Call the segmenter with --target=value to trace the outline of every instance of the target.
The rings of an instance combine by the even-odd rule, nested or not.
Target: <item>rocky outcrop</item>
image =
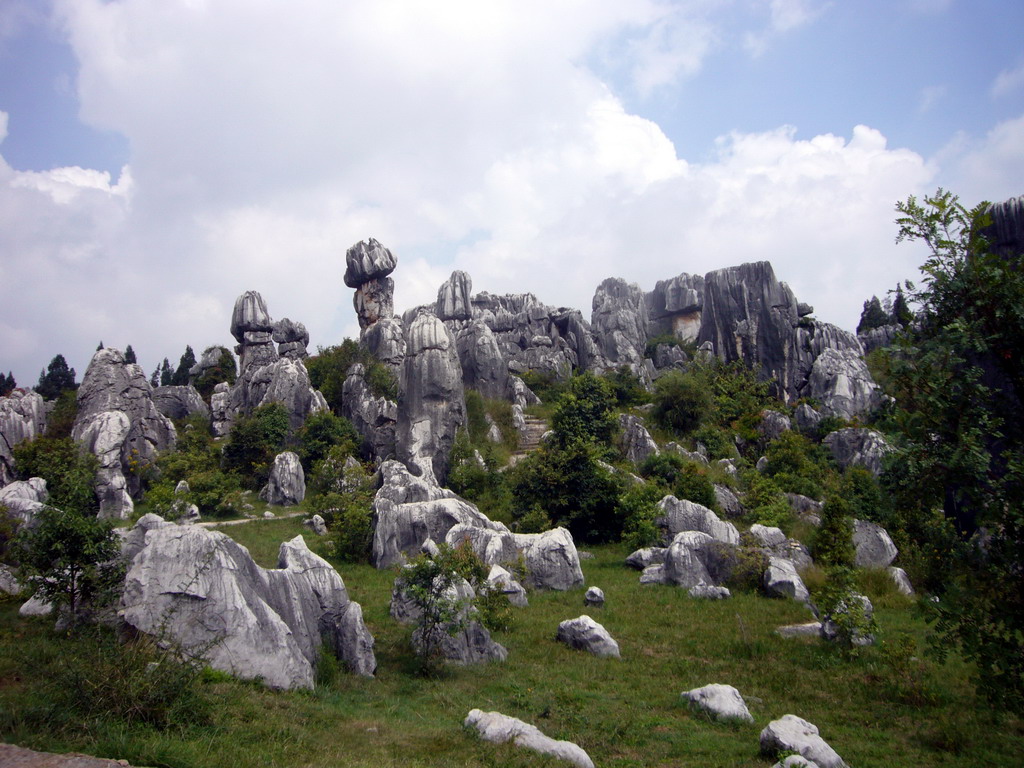
[[[309,341],[309,335],[303,323],[293,321],[287,318],[283,318],[273,324],[272,339],[278,346],[278,356],[296,360],[305,359],[308,355],[307,348]]]
[[[740,544],[740,536],[735,526],[728,522],[720,520],[714,512],[699,504],[685,499],[680,500],[670,495],[663,498],[657,505],[661,513],[655,520],[655,525],[662,529],[664,540],[669,543],[678,533],[685,531],[700,531],[725,544],[736,545]]]
[[[460,498],[453,492],[439,486],[428,476],[416,477],[398,461],[385,461],[380,468],[382,483],[374,498],[374,533],[372,551],[372,563],[378,568],[388,568],[418,554],[426,541],[443,542],[451,529],[457,525],[486,529],[501,534],[509,534],[508,529],[502,524],[491,521],[474,506]]]
[[[484,396],[496,399],[514,399],[513,384],[510,379],[507,362],[502,354],[495,335],[483,321],[477,320],[464,325],[455,335],[456,348],[461,366],[464,387],[478,390]]]
[[[643,570],[652,565],[660,565],[664,563],[665,555],[667,548],[659,547],[647,547],[635,551],[628,556],[625,561],[626,565],[639,570]]]
[[[172,642],[205,659],[213,667],[243,678],[259,679],[272,688],[312,688],[315,668],[324,640],[355,673],[371,675],[376,665],[372,651],[373,641],[363,624],[359,605],[351,602],[341,578],[329,564],[307,549],[301,536],[281,545],[278,569],[265,569],[256,565],[245,548],[223,534],[196,526],[178,526],[148,514],[124,537],[123,550],[129,566],[122,598],[122,617],[127,624],[164,642]]]
[[[472,316],[472,306],[471,302],[472,288],[472,280],[466,272],[458,270],[453,272],[448,281],[442,284],[438,292],[435,310],[435,314],[443,321],[469,321]]]
[[[641,583],[659,583],[677,586],[687,589],[703,584],[715,586],[727,569],[723,553],[723,545],[708,534],[698,531],[683,531],[675,536],[665,553],[664,563],[660,565],[655,564],[647,567],[641,577]]]
[[[1012,258],[1020,255],[1024,244],[1024,195],[990,205],[986,211],[991,219],[991,224],[982,231],[983,236],[988,240],[988,246],[991,252],[1007,258]]]
[[[870,412],[879,406],[882,400],[882,393],[871,376],[860,349],[843,349],[825,348],[814,360],[803,395],[815,399],[822,403],[822,410],[825,415],[848,419]]]
[[[227,370],[223,372],[233,378],[237,375],[237,366],[232,352],[226,347],[218,345],[213,345],[205,349],[197,362],[189,371],[190,380],[194,381],[215,368],[227,368],[226,361],[230,357],[230,375]]]
[[[540,589],[568,590],[582,585],[584,581],[577,550],[571,535],[565,528],[557,528],[538,534],[515,534],[515,545],[523,557],[527,571],[527,579],[531,586]]]
[[[450,453],[457,430],[465,421],[465,408],[461,369],[454,341],[449,330],[431,311],[420,308],[406,324],[406,356],[403,364],[397,433],[397,452],[400,459],[420,472],[434,476],[443,483],[447,475]]]
[[[653,335],[670,333],[685,341],[694,341],[699,337],[704,301],[704,276],[683,274],[674,278],[658,281],[653,291],[645,295],[645,300],[648,310],[649,328]]]
[[[756,429],[766,442],[770,442],[775,440],[780,437],[783,433],[791,429],[791,423],[789,417],[779,411],[771,410],[766,410],[761,413],[761,421]]]
[[[760,733],[760,746],[763,753],[773,756],[783,752],[794,752],[811,761],[822,768],[846,768],[846,764],[835,751],[820,737],[818,728],[809,722],[795,715],[788,714],[772,722]]]
[[[169,419],[157,410],[152,397],[152,389],[141,367],[136,364],[126,363],[122,352],[112,348],[104,348],[95,353],[77,393],[78,411],[72,431],[72,438],[95,454],[100,463],[95,485],[100,502],[100,517],[126,518],[134,508],[130,497],[141,489],[140,468],[155,461],[158,452],[173,448],[176,442],[175,428]]]
[[[379,462],[392,458],[396,455],[396,434],[398,414],[398,408],[396,402],[372,394],[365,378],[365,367],[360,364],[354,364],[349,370],[343,386],[342,413],[353,425],[363,440],[363,454]]]
[[[904,330],[902,325],[895,324],[891,324],[858,333],[857,337],[863,347],[865,354],[867,354],[878,348],[886,348],[892,346],[900,333]]]
[[[9,484],[16,476],[12,449],[22,441],[31,440],[43,434],[46,423],[46,411],[45,402],[42,396],[32,390],[15,389],[7,397],[0,397],[0,487]]]
[[[855,549],[855,565],[860,568],[887,568],[895,559],[899,552],[886,530],[879,525],[866,521],[855,519],[853,523],[853,542]]]
[[[709,714],[713,717],[720,720],[735,720],[745,722],[753,722],[753,718],[749,711],[743,698],[737,689],[732,686],[720,684],[711,684],[681,693],[681,697],[693,707]]]
[[[257,291],[246,291],[236,299],[231,318],[230,331],[238,343],[235,350],[240,360],[240,370],[243,375],[250,367],[267,365],[277,360],[278,356],[273,343],[273,322],[262,297]]]
[[[619,417],[620,436],[619,440],[622,454],[630,461],[637,465],[641,464],[649,457],[660,453],[659,448],[644,425],[643,420],[631,414],[621,413]]]
[[[210,410],[197,390],[191,385],[183,386],[162,386],[154,388],[152,392],[152,397],[154,404],[159,412],[171,420],[177,421],[186,419],[194,415],[198,415],[206,420],[210,420]]]
[[[555,740],[543,734],[539,729],[520,720],[497,712],[484,712],[478,709],[472,709],[464,720],[464,727],[474,729],[483,740],[495,743],[504,743],[511,742],[516,746],[561,759],[571,763],[579,768],[594,768],[594,763],[583,749],[571,742]]]
[[[388,275],[393,272],[397,264],[395,256],[375,239],[371,238],[367,241],[362,241],[349,248],[346,253],[346,271],[344,277],[345,286],[356,289],[354,300],[354,307],[361,329],[365,329],[383,318],[389,318],[394,315],[393,298],[394,282]]]
[[[825,436],[823,443],[830,451],[837,464],[843,469],[853,466],[858,466],[868,470],[877,478],[882,473],[884,456],[892,450],[882,433],[864,428],[845,428],[831,433]]]
[[[298,456],[295,452],[288,451],[277,455],[271,468],[267,485],[260,492],[260,498],[272,505],[288,506],[298,504],[304,500],[306,489],[304,472]]]
[[[866,631],[870,627],[873,614],[873,606],[869,598],[863,594],[853,593],[838,602],[829,613],[821,615],[820,637],[827,642],[848,642],[855,646],[865,646],[872,645],[875,639],[873,634]],[[840,616],[847,620],[841,620]]]
[[[636,374],[641,372],[647,338],[647,310],[644,294],[638,286],[617,278],[608,278],[598,285],[592,303],[591,327],[603,356],[610,367],[629,366]]]
[[[48,497],[46,482],[43,478],[35,477],[25,481],[15,481],[0,488],[0,506],[6,507],[7,511],[23,524],[29,524],[44,507]]]
[[[525,589],[513,576],[508,570],[498,565],[493,565],[488,574],[487,580],[491,587],[506,596],[510,603],[518,607],[526,607],[528,603],[528,597]]]
[[[582,615],[577,618],[561,622],[558,627],[556,639],[572,648],[588,652],[600,658],[620,658],[620,650],[618,644],[603,626],[586,615]]]
[[[769,564],[763,575],[762,584],[767,594],[774,597],[788,598],[802,602],[808,602],[810,598],[809,592],[798,572],[794,560],[773,556],[769,558]]]

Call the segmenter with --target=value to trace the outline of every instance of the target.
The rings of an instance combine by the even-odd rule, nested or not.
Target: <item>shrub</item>
[[[628,407],[649,402],[650,396],[640,380],[629,367],[624,365],[603,375],[604,380],[608,383],[614,400],[618,407]]]
[[[652,454],[645,459],[639,469],[640,474],[645,478],[653,481],[666,488],[673,488],[686,461],[680,454],[669,451],[663,451],[657,454]]]
[[[652,413],[655,420],[666,428],[685,435],[697,429],[710,415],[713,405],[713,401],[709,383],[697,368],[692,368],[686,372],[672,371],[656,380],[653,398],[654,408]]]
[[[490,460],[485,459],[485,465],[481,466],[475,458],[466,430],[460,430],[456,435],[451,456],[451,467],[447,480],[448,487],[456,493],[477,505],[479,509],[491,519],[510,522],[512,518],[512,496],[504,473],[497,470],[490,447],[485,445],[484,452]]]
[[[309,473],[316,462],[326,457],[333,447],[340,446],[349,455],[354,454],[361,443],[361,438],[349,420],[336,415],[330,411],[322,411],[309,416],[296,434],[295,438],[298,444],[298,454],[305,472]]]
[[[712,510],[717,510],[717,501],[713,484],[708,477],[705,469],[693,462],[685,462],[681,468],[674,484],[674,495],[680,499],[685,499],[702,505]]]
[[[338,414],[342,414],[343,385],[351,366],[357,363],[364,365],[366,382],[373,396],[396,400],[398,395],[398,382],[390,367],[383,363],[357,342],[351,339],[345,339],[342,344],[325,348],[318,347],[317,355],[306,359],[305,364],[313,387],[321,391],[333,411]]]
[[[782,491],[773,479],[757,472],[748,473],[749,490],[743,500],[744,504],[748,511],[747,516],[751,523],[759,523],[766,526],[782,527],[792,516],[792,511],[789,504]]]
[[[692,437],[695,443],[703,445],[710,460],[738,457],[735,443],[730,432],[722,428],[711,425],[704,425],[693,432]]]
[[[814,538],[812,552],[816,561],[823,565],[830,566],[849,567],[853,565],[855,552],[852,539],[853,527],[850,501],[843,496],[833,495],[828,498],[822,508],[821,523]]]
[[[335,447],[330,454],[315,465],[309,488],[313,491],[306,506],[312,514],[321,514],[328,526],[328,540],[335,557],[343,561],[356,562],[366,562],[371,551],[373,534],[372,519],[373,515],[372,504],[375,491],[372,477],[361,464],[344,467],[345,459],[342,449]]]
[[[96,457],[68,438],[38,437],[32,440],[21,442],[11,450],[18,473],[23,478],[40,477],[46,480],[50,504],[70,512],[76,512],[82,515],[95,515],[99,507],[94,488],[94,481],[98,465]]]
[[[823,485],[826,481],[829,470],[828,458],[825,449],[809,440],[795,431],[789,430],[768,444],[765,453],[768,463],[766,474],[772,477],[784,492],[797,493],[813,498],[820,498],[823,494]]]
[[[232,427],[222,453],[222,464],[224,469],[238,474],[243,485],[251,489],[258,490],[266,483],[272,463],[276,455],[284,446],[289,433],[289,416],[284,406],[278,402],[257,407],[250,415],[239,418]]]
[[[854,571],[847,567],[834,567],[829,570],[825,584],[814,597],[815,602],[823,621],[828,618],[834,624],[836,631],[836,641],[846,653],[851,654],[855,652],[860,640],[877,632],[877,625],[873,617],[868,615],[865,605],[856,593]]]
[[[609,444],[617,428],[617,423],[613,413],[615,403],[610,386],[602,379],[588,372],[570,378],[565,392],[558,400],[551,420],[556,442],[563,447],[582,442],[590,442],[602,445]]]
[[[221,351],[216,366],[205,370],[192,384],[208,404],[214,389],[220,383],[227,383],[232,386],[235,382],[237,376],[236,363],[233,354],[225,347],[220,347]],[[216,348],[210,347],[204,351],[203,356]]]
[[[633,550],[658,544],[661,538],[661,532],[654,522],[659,513],[657,504],[663,496],[659,488],[651,483],[631,487],[623,493],[619,500],[619,514],[623,522],[622,541]]]

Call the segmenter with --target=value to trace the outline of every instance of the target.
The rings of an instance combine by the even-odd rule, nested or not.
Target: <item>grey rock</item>
[[[299,360],[308,357],[307,347],[309,342],[308,332],[303,323],[293,321],[288,318],[283,318],[273,323],[272,339],[278,346],[278,354],[282,357]]]
[[[237,298],[233,310],[230,328],[231,333],[239,344],[236,348],[240,361],[240,370],[243,375],[250,367],[267,365],[277,360],[278,356],[272,340],[273,322],[262,297],[257,291],[246,291]]]
[[[710,684],[702,687],[683,692],[680,697],[689,703],[692,707],[708,713],[711,717],[721,720],[734,720],[746,722],[753,722],[753,718],[742,696],[734,686],[720,684]]]
[[[464,721],[464,727],[475,729],[481,738],[492,743],[504,743],[511,742],[517,746],[568,761],[579,768],[594,768],[594,763],[583,749],[571,742],[555,740],[543,734],[539,729],[516,718],[509,717],[498,712],[484,712],[478,709],[472,709]]]
[[[437,485],[431,477],[415,477],[401,464],[395,461],[386,461],[380,467],[382,485],[374,497],[374,534],[371,560],[377,568],[388,568],[418,554],[425,541],[429,539],[435,542],[444,541],[450,529],[460,524],[487,529],[500,533],[509,533],[503,524],[492,522],[475,507],[452,492]]]
[[[16,475],[12,450],[18,444],[26,440],[31,440],[43,434],[46,423],[46,408],[44,398],[34,391],[15,389],[7,397],[0,397],[0,486],[6,485],[13,481]]]
[[[718,542],[708,534],[698,531],[683,531],[675,536],[667,550],[664,563],[661,570],[662,583],[674,585],[689,589],[700,584],[715,585],[715,579],[711,573],[718,570],[719,566],[717,560],[719,556],[715,546]],[[646,574],[651,569],[644,569]]]
[[[171,420],[183,420],[195,415],[200,415],[203,419],[210,420],[210,410],[197,390],[191,385],[185,386],[164,386],[156,387],[152,392],[153,403],[159,412]]]
[[[262,515],[263,519],[272,520],[277,518],[274,512],[267,510]]]
[[[52,615],[54,607],[37,596],[33,596],[19,607],[19,616],[24,617],[44,617]]]
[[[472,290],[472,280],[466,272],[459,270],[455,270],[446,282],[442,284],[438,292],[435,313],[442,321],[457,320],[469,320],[472,316],[472,306],[471,302]]]
[[[727,599],[731,597],[731,593],[729,589],[723,586],[718,586],[703,584],[697,584],[689,589],[688,593],[691,597],[699,599]]]
[[[761,456],[757,461],[755,465],[755,469],[760,473],[764,473],[767,471],[769,463],[767,457]]]
[[[221,360],[225,359],[225,355],[230,356],[231,362],[231,372],[237,374],[237,366],[232,351],[226,347],[218,345],[213,345],[205,349],[197,362],[189,371],[190,380],[193,381],[207,373],[210,370],[221,366]]]
[[[757,428],[759,432],[767,442],[775,440],[785,432],[791,430],[791,423],[789,417],[784,414],[774,410],[766,410],[761,413],[761,421]]]
[[[22,524],[31,524],[35,517],[45,506],[48,499],[48,493],[45,479],[37,477],[22,481],[15,481],[4,486],[0,491],[0,506],[6,507],[8,512]]]
[[[247,550],[223,534],[196,526],[168,525],[155,516],[147,516],[125,537],[125,556],[132,555],[122,598],[121,617],[138,631],[164,638],[205,659],[211,666],[245,678],[260,678],[272,688],[311,688],[322,639],[321,618],[342,609],[350,602],[340,577],[330,565],[308,550],[300,536],[282,545],[278,569],[263,569],[254,563]]]
[[[760,734],[760,746],[763,753],[774,756],[782,752],[795,752],[814,763],[821,768],[846,768],[846,765],[837,753],[820,737],[818,728],[805,720],[790,713],[777,720],[772,721]]]
[[[665,579],[664,568],[664,564],[653,564],[644,568],[639,580],[640,585],[657,584],[663,584],[667,583]]]
[[[769,548],[774,548],[785,543],[787,538],[780,528],[765,526],[755,523],[750,527],[749,532],[758,542],[761,546]]]
[[[677,337],[686,341],[696,341],[700,331],[704,298],[704,276],[683,273],[671,279],[658,281],[654,290],[645,296],[651,333],[672,333]]]
[[[911,596],[915,593],[909,578],[903,569],[895,566],[888,566],[887,571],[896,586],[898,592],[904,595]]]
[[[292,430],[298,430],[310,415],[329,409],[322,394],[312,387],[307,369],[301,360],[280,357],[275,359],[265,364],[249,364],[228,392],[228,400],[223,412],[223,423],[217,423],[217,407],[210,408],[214,413],[214,433],[226,436],[232,423],[240,416],[247,415],[260,406],[276,403],[283,405],[289,416],[289,425]]]
[[[898,335],[903,331],[903,326],[896,324],[890,324],[856,334],[866,354],[876,349],[889,347],[893,345]]]
[[[506,596],[510,603],[518,607],[528,607],[528,598],[525,588],[515,579],[509,571],[499,565],[492,565],[486,580],[496,589]]]
[[[816,621],[806,623],[780,626],[775,630],[777,634],[786,639],[801,637],[820,637],[821,627],[821,623]]]
[[[183,479],[179,481],[175,487],[174,492],[175,496],[184,495],[190,493],[190,487],[187,481]]]
[[[858,604],[865,620],[871,620],[873,613],[873,605],[867,596],[860,594],[852,594],[849,598],[839,601],[832,612],[821,616],[821,627],[820,634],[823,640],[831,642],[839,640],[841,634],[839,626],[835,620],[836,615],[844,615],[850,612],[848,601]],[[865,646],[872,645],[875,639],[873,635],[862,633],[859,629],[855,629],[851,641],[854,646]]]
[[[387,277],[397,267],[397,260],[394,255],[374,238],[367,241],[361,241],[350,247],[346,253],[346,271],[344,277],[344,284],[350,288],[356,288],[370,281]]]
[[[617,278],[607,278],[597,287],[592,303],[591,327],[603,356],[611,367],[626,365],[632,367],[637,374],[643,361],[647,335],[647,310],[644,294],[638,286]]]
[[[462,368],[463,387],[478,390],[482,395],[495,399],[503,399],[509,394],[510,380],[507,363],[502,353],[495,335],[483,321],[475,320],[467,324],[454,335],[458,357]]]
[[[660,452],[657,445],[644,425],[643,420],[633,415],[623,413],[619,415],[620,439],[623,455],[630,461],[637,465],[642,464],[650,455],[658,455]]]
[[[601,658],[615,657],[620,658],[619,646],[603,626],[586,615],[582,615],[577,618],[561,622],[558,627],[557,639],[575,649],[585,651]]]
[[[406,355],[403,366],[398,414],[397,449],[399,458],[411,467],[416,466],[421,473],[429,473],[443,483],[447,475],[450,453],[457,430],[466,420],[461,369],[454,341],[447,327],[429,310],[420,308],[406,325]]]
[[[468,523],[457,523],[448,530],[444,538],[445,543],[452,547],[456,547],[465,542],[469,544],[475,553],[483,563],[490,565],[507,564],[515,561],[518,554],[514,535],[501,524],[492,524],[493,527],[483,527],[475,521]]]
[[[365,378],[365,368],[360,364],[355,364],[348,371],[343,387],[342,412],[362,437],[364,452],[379,463],[395,456],[396,435],[398,415],[398,408],[396,402],[372,394]]]
[[[852,466],[864,467],[876,477],[882,473],[884,456],[892,450],[882,434],[876,431],[864,428],[845,428],[828,434],[822,441],[828,447],[833,457],[842,469]]]
[[[804,434],[812,434],[816,432],[819,424],[823,418],[823,415],[806,403],[802,403],[795,408],[794,419],[797,430]]]
[[[230,427],[229,411],[230,397],[230,385],[226,382],[222,382],[215,385],[210,401],[211,429],[215,437],[223,437],[228,434]]]
[[[95,352],[77,393],[78,411],[72,431],[72,438],[95,454],[101,463],[96,480],[96,489],[100,502],[100,515],[104,517],[127,517],[133,507],[130,496],[141,491],[140,473],[132,471],[132,467],[154,462],[158,453],[175,447],[177,435],[172,422],[157,410],[152,397],[152,389],[141,367],[126,363],[122,353],[110,347]]]
[[[860,349],[838,349],[826,348],[815,358],[805,390],[808,396],[820,400],[825,415],[849,419],[877,408],[882,400],[882,392],[870,375]]]
[[[876,524],[866,521],[855,519],[853,523],[853,542],[855,549],[855,566],[862,568],[887,568],[895,559],[899,552],[885,529]]]
[[[289,506],[301,503],[304,499],[306,490],[304,472],[298,455],[290,451],[277,454],[272,465],[267,485],[260,491],[260,498],[270,504],[275,505]]]
[[[567,529],[559,527],[539,534],[514,534],[517,548],[522,555],[526,565],[528,582],[535,588],[541,589],[568,590],[582,585],[584,581],[577,551],[571,535]]]
[[[378,359],[390,367],[396,378],[400,377],[402,365],[405,357],[406,347],[404,326],[402,320],[396,317],[380,317],[376,322],[363,329],[360,336],[360,343]]]
[[[625,562],[628,566],[642,571],[652,565],[659,565],[664,563],[665,555],[667,548],[657,547],[647,547],[635,551],[627,557]]]
[[[774,764],[771,768],[820,768],[817,764],[807,759],[800,755],[790,755],[781,761]]]
[[[661,513],[655,520],[655,524],[664,531],[664,540],[669,541],[678,533],[684,531],[700,531],[721,542],[732,545],[738,545],[740,541],[739,533],[733,524],[720,520],[714,512],[699,504],[685,499],[681,500],[670,495],[663,498],[657,505]]]
[[[808,602],[810,598],[809,593],[799,574],[793,561],[785,558],[777,557],[769,557],[769,565],[763,576],[762,583],[766,592],[771,596],[775,597],[790,598],[802,602]]]
[[[737,519],[741,517],[745,514],[745,509],[736,494],[729,487],[715,483],[714,490],[717,505],[726,518]]]
[[[739,472],[735,462],[733,459],[719,459],[716,463],[721,469],[731,476],[734,477],[738,476]]]
[[[20,584],[9,566],[0,564],[0,594],[4,594],[13,596],[21,594],[22,589],[22,585]]]
[[[324,536],[329,532],[324,518],[320,514],[315,514],[303,523],[307,527],[317,536]]]
[[[605,600],[605,594],[599,587],[591,586],[586,591],[584,598],[584,607],[603,607]]]

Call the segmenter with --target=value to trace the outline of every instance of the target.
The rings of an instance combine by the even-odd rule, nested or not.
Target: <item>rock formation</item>
[[[349,248],[346,254],[346,269],[344,277],[344,285],[357,290],[353,300],[355,310],[361,329],[365,329],[382,319],[388,319],[394,316],[393,300],[394,282],[388,275],[395,270],[397,262],[393,254],[376,240],[372,238],[368,241],[361,241]]]
[[[636,373],[641,373],[647,338],[648,314],[644,294],[638,286],[617,278],[607,278],[597,287],[592,303],[591,327],[607,364],[612,367],[626,365]]]
[[[272,505],[288,506],[298,504],[304,500],[306,489],[304,472],[298,456],[295,452],[287,451],[276,456],[271,468],[267,485],[260,492],[260,498]]]
[[[760,746],[763,753],[774,756],[782,752],[794,752],[811,761],[822,768],[846,768],[846,764],[832,748],[820,737],[818,728],[806,720],[788,713],[781,718],[769,723],[760,734]]]
[[[309,341],[309,335],[303,323],[294,322],[287,318],[283,318],[272,325],[272,340],[278,344],[278,356],[300,361],[308,356],[307,348]]]
[[[133,509],[131,496],[139,492],[141,481],[137,470],[146,464],[154,462],[158,452],[173,448],[176,442],[175,428],[169,419],[157,410],[152,397],[152,389],[140,365],[126,363],[122,352],[110,347],[95,352],[77,393],[78,411],[72,431],[72,438],[95,454],[101,463],[96,480],[96,491],[100,501],[100,517],[126,518]]]
[[[721,684],[711,684],[681,693],[681,697],[693,707],[709,714],[719,720],[734,720],[753,723],[754,719],[750,713],[742,696],[735,687]]]
[[[0,488],[0,505],[6,507],[8,512],[23,524],[29,524],[44,506],[48,498],[46,482],[43,478],[36,477],[25,481],[15,481]]]
[[[517,746],[564,760],[580,768],[594,768],[594,763],[583,749],[571,742],[555,740],[543,734],[539,729],[520,720],[497,712],[484,712],[478,709],[472,709],[464,720],[464,727],[475,729],[483,740],[495,743],[511,742]]]
[[[371,676],[376,666],[372,638],[363,624],[360,607],[350,600],[341,577],[328,563],[307,549],[301,536],[281,545],[278,569],[264,569],[255,564],[246,549],[224,534],[195,526],[179,526],[148,514],[124,537],[123,552],[129,564],[122,600],[122,619],[139,631],[157,636],[160,641],[173,642],[204,658],[213,667],[244,678],[259,678],[272,688],[313,688],[314,668],[325,640],[353,672]]]
[[[44,398],[33,390],[15,389],[7,397],[0,397],[0,486],[8,485],[15,476],[12,448],[24,440],[31,440],[44,433],[46,422],[46,410]]]
[[[356,364],[349,369],[343,386],[342,415],[349,419],[363,440],[363,453],[379,462],[394,458],[396,451],[396,434],[398,415],[397,403],[386,398],[373,396],[366,381],[364,365]]]
[[[158,411],[171,420],[182,420],[194,415],[198,415],[207,420],[210,420],[210,410],[197,390],[191,385],[184,386],[162,386],[154,388],[152,392],[153,401]]]
[[[586,615],[582,615],[577,618],[564,621],[559,624],[556,637],[560,641],[575,649],[588,652],[600,658],[620,658],[620,650],[618,644],[603,626]]]
[[[653,521],[664,533],[665,542],[671,542],[678,533],[685,531],[700,531],[725,544],[736,545],[740,544],[740,536],[735,526],[731,523],[720,520],[714,512],[699,504],[685,499],[680,500],[670,494],[657,503],[661,514]]]

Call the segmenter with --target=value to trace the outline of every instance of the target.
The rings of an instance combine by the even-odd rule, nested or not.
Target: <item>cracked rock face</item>
[[[260,491],[260,498],[272,505],[290,506],[301,503],[304,499],[306,490],[304,474],[298,455],[290,451],[286,451],[276,456],[271,469],[267,485]]]
[[[344,277],[345,285],[356,290],[353,300],[355,310],[362,332],[380,320],[393,317],[394,312],[393,300],[394,282],[388,275],[396,268],[397,261],[394,255],[376,240],[372,238],[368,241],[362,241],[349,248],[346,253],[346,271]]]
[[[381,462],[394,458],[396,450],[396,433],[398,414],[398,408],[396,403],[384,397],[374,397],[365,379],[365,368],[360,364],[354,364],[349,370],[343,386],[342,409],[344,417],[348,418],[363,439],[363,451],[376,461]]]
[[[46,411],[44,398],[34,391],[15,389],[9,396],[0,398],[0,486],[6,485],[13,481],[15,475],[12,448],[23,441],[31,440],[44,433],[46,422]]]
[[[125,537],[123,551],[130,564],[122,597],[123,619],[139,631],[175,642],[203,657],[213,667],[244,678],[258,678],[271,688],[313,688],[314,668],[325,640],[356,674],[372,675],[376,665],[372,651],[373,641],[362,622],[361,611],[349,598],[342,579],[332,567],[307,548],[301,536],[281,545],[278,569],[265,569],[255,564],[246,549],[221,533],[194,526],[179,526],[148,514]]]
[[[153,400],[152,389],[141,367],[136,364],[128,364],[119,350],[108,348],[97,351],[92,359],[78,391],[78,412],[72,431],[72,438],[95,454],[101,463],[95,483],[102,517],[125,518],[134,509],[130,497],[141,489],[139,475],[135,470],[143,464],[155,461],[157,453],[174,447],[177,435],[172,422],[158,410]]]
[[[266,365],[275,361],[278,357],[272,338],[274,325],[262,296],[257,291],[247,291],[236,299],[231,320],[230,331],[238,343],[236,350],[240,358],[240,368],[243,376],[250,367]]]
[[[182,420],[196,414],[207,420],[210,418],[210,410],[197,390],[191,385],[184,386],[162,386],[154,388],[152,392],[153,401],[156,407],[163,415],[172,420]]]
[[[603,281],[596,290],[592,304],[591,326],[606,360],[610,366],[629,365],[636,373],[643,361],[646,342],[648,336],[647,323],[648,314],[644,294],[638,286],[617,278],[610,278]]]

